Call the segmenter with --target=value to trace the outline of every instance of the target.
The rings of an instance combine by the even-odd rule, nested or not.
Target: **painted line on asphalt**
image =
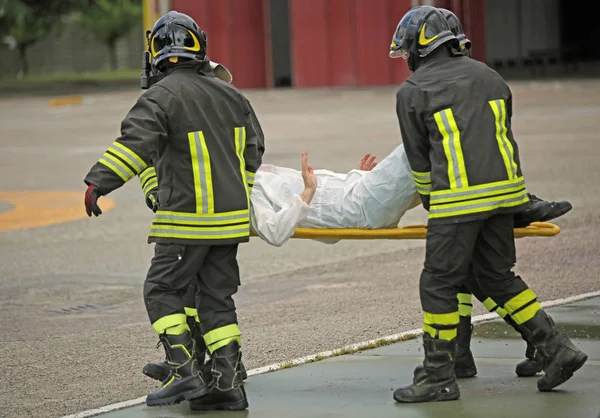
[[[298,358],[290,361],[286,361],[253,369],[248,371],[248,376],[258,375],[283,369],[312,362],[339,355],[340,352],[351,352],[369,348],[379,343],[386,342],[399,342],[415,338],[422,334],[422,329],[414,329],[376,339],[366,341],[353,344],[334,350],[330,350],[319,353]],[[70,415],[64,416],[61,418],[88,418],[138,405],[144,404],[146,400],[146,396],[141,397]],[[568,297],[544,302],[540,304],[545,308],[550,308],[584,300],[600,296],[600,291],[596,291]],[[474,324],[488,321],[499,318],[496,313],[488,313],[471,318]]]

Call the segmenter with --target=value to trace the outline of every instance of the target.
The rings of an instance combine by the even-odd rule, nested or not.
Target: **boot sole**
[[[176,394],[169,397],[163,398],[158,399],[146,400],[146,406],[170,406],[178,404],[184,401],[198,398],[207,395],[210,387],[206,386],[201,388]]]
[[[559,379],[555,381],[550,384],[546,384],[541,380],[539,380],[537,385],[539,391],[545,392],[550,391],[568,380],[574,375],[574,372],[581,368],[585,363],[589,357],[584,353],[580,353],[581,355],[576,356],[573,360],[569,362],[564,366],[562,368],[560,374]]]
[[[249,406],[247,399],[246,399],[233,403],[221,403],[205,405],[197,405],[192,402],[190,404],[190,409],[196,411],[207,411],[216,410],[235,411],[246,410]]]
[[[425,395],[420,397],[404,397],[394,394],[394,398],[397,402],[404,403],[421,403],[425,402],[448,401],[456,400],[460,399],[460,393],[451,393],[447,394],[436,392],[429,395]]]
[[[473,368],[474,369],[456,370],[455,369],[455,374],[457,378],[471,378],[476,376],[477,374],[477,369]]]

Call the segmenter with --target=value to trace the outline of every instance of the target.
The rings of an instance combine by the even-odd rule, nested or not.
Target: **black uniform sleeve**
[[[262,163],[262,158],[265,148],[263,131],[256,115],[251,105],[245,97],[244,101],[246,105],[246,121],[245,125],[246,135],[246,145],[244,154],[246,169],[246,175],[249,188],[253,186],[255,174]]]
[[[417,95],[414,87],[405,82],[398,91],[396,99],[396,111],[400,127],[403,142],[412,173],[424,208],[429,211],[429,200],[431,189],[431,165],[429,157],[430,145],[426,126],[423,119],[418,111],[421,98]]]
[[[137,175],[145,171],[152,161],[152,157],[156,154],[159,141],[166,139],[168,128],[168,118],[166,113],[159,104],[160,97],[171,94],[158,86],[141,96],[122,122],[121,127],[121,135],[108,149],[85,177],[84,182],[89,185],[94,184],[101,195],[105,195],[120,187]]]

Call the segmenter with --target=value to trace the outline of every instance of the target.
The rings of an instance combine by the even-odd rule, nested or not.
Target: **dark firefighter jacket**
[[[207,62],[180,64],[172,69],[167,76],[152,86],[142,95],[123,121],[121,127],[121,135],[92,168],[85,178],[85,183],[96,185],[102,195],[106,195],[138,175],[147,189],[152,188],[157,176],[160,180],[158,194],[159,205],[149,233],[149,242],[204,245],[237,243],[249,241],[249,194],[254,175],[261,163],[264,150],[264,139],[261,128],[249,102],[235,87],[215,78]]]
[[[403,141],[416,184],[425,208],[429,211],[429,224],[437,224],[463,222],[485,218],[498,213],[514,213],[522,210],[529,199],[520,165],[518,148],[511,131],[512,101],[511,91],[503,79],[496,72],[480,62],[460,55],[451,57],[447,51],[443,49],[426,60],[401,86],[397,94],[397,113]]]

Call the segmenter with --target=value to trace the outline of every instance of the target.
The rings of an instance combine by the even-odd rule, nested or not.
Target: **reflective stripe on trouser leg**
[[[538,311],[542,309],[541,305],[537,301],[537,296],[532,290],[528,288],[509,300],[504,306],[505,309],[509,315],[513,318],[516,323],[520,325],[532,319]]]
[[[198,313],[196,308],[191,308],[185,307],[184,309],[187,317],[191,317],[195,319],[196,322],[200,322],[199,320]]]
[[[458,293],[457,297],[459,305],[458,306],[458,312],[461,317],[472,316],[472,295],[465,293]]]
[[[225,346],[234,341],[236,341],[241,348],[241,332],[237,324],[231,324],[209,331],[204,334],[204,340],[210,352],[211,353],[220,348]]]
[[[508,314],[507,311],[498,305],[497,305],[495,301],[490,298],[488,298],[481,302],[489,312],[496,312],[501,318],[505,318]]]
[[[158,335],[165,333],[173,335],[182,335],[185,331],[189,331],[189,327],[187,323],[185,314],[171,314],[173,315],[168,315],[159,319],[152,324],[152,326]]]
[[[428,334],[433,338],[451,341],[457,337],[457,329],[459,321],[459,314],[457,310],[456,312],[443,314],[434,314],[426,312],[424,314],[424,322],[423,331]]]

